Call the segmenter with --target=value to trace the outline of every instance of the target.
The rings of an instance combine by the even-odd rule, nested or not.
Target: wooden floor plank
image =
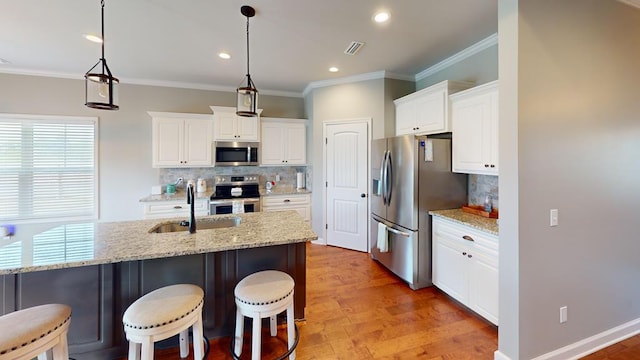
[[[307,305],[305,313],[306,319],[297,322],[300,333],[300,342],[297,349],[297,360],[349,360],[358,359],[395,360],[410,359],[433,360],[470,360],[493,359],[497,344],[497,328],[450,298],[435,287],[431,287],[414,291],[398,278],[364,253],[327,246],[307,244]],[[617,360],[640,359],[640,334],[584,358],[588,360]],[[273,359],[286,350],[286,328],[279,326],[277,339],[271,338],[267,329],[262,333],[263,359]],[[232,359],[229,353],[229,338],[211,340],[210,360]],[[178,349],[159,351],[155,358],[162,360],[179,359]],[[250,334],[246,332],[241,359],[250,359]]]

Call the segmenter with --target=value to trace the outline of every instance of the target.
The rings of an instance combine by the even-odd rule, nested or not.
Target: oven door
[[[233,204],[234,200],[243,201],[244,203],[244,212],[256,212],[260,211],[260,198],[247,198],[243,199],[233,199],[211,200],[210,203],[210,215],[221,214],[233,214]]]
[[[259,143],[249,142],[216,142],[214,147],[214,152],[213,156],[216,166],[250,166],[259,165],[258,151]]]

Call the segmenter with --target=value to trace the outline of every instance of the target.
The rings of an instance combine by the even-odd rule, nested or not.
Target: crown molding
[[[618,0],[618,1],[631,6],[638,8],[640,8],[640,0]]]
[[[476,43],[446,59],[426,69],[415,75],[415,81],[421,80],[455,64],[466,59],[475,54],[498,44],[498,34],[494,33],[488,37]],[[640,0],[632,0],[634,1],[640,1]],[[631,0],[625,0],[630,2]]]
[[[318,81],[309,83],[303,92],[303,96],[307,96],[313,89],[331,86],[351,83],[372,80],[388,78],[393,79],[410,81],[414,82],[414,77],[412,76],[389,72],[387,71],[376,71],[378,72],[373,72],[345,77],[327,80]]]
[[[166,81],[149,80],[145,79],[127,78],[118,77],[120,84],[138,85],[164,87],[181,88],[188,89],[212,91],[231,92],[236,92],[236,87],[225,86],[194,83]],[[4,73],[16,75],[21,75],[47,77],[81,80],[84,80],[84,74],[80,75],[76,73],[48,72],[28,70],[16,68],[1,68],[0,73]],[[302,93],[263,89],[259,89],[259,94],[264,95],[290,97],[303,97]]]

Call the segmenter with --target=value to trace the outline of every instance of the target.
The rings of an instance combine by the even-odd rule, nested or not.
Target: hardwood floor
[[[497,348],[497,327],[478,317],[434,287],[413,291],[407,285],[370,258],[368,254],[326,246],[307,244],[307,295],[306,320],[297,322],[300,333],[300,341],[296,351],[298,360],[335,359],[413,359],[437,360],[492,359]],[[589,360],[620,360],[640,358],[640,335],[600,351],[585,358]],[[264,359],[274,359],[286,350],[286,332],[284,327],[279,327],[277,338],[270,338],[267,327],[263,325],[262,354]],[[232,359],[229,353],[229,338],[210,340],[211,347],[208,360]],[[157,352],[156,359],[180,359],[176,348]],[[250,332],[245,334],[242,359],[250,359]]]

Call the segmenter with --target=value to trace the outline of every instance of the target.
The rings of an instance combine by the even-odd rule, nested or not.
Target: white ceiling
[[[283,0],[257,1],[211,0],[105,0],[105,57],[114,75],[124,83],[151,84],[229,90],[238,86],[246,74],[246,19],[240,12],[241,5],[252,5],[257,15],[250,20],[250,74],[261,93],[284,94],[300,94],[310,83],[382,71],[403,75],[412,76],[497,32],[497,0]],[[0,66],[0,72],[70,77],[80,79],[100,58],[100,45],[87,40],[81,35],[89,33],[100,35],[100,0],[0,0],[0,58],[11,62]],[[382,25],[372,22],[372,16],[379,9],[387,9],[391,14],[390,22]],[[355,56],[346,55],[342,52],[353,40],[367,43]],[[221,50],[232,54],[232,59],[224,61],[216,56]],[[328,73],[329,66],[341,68],[339,73]]]

